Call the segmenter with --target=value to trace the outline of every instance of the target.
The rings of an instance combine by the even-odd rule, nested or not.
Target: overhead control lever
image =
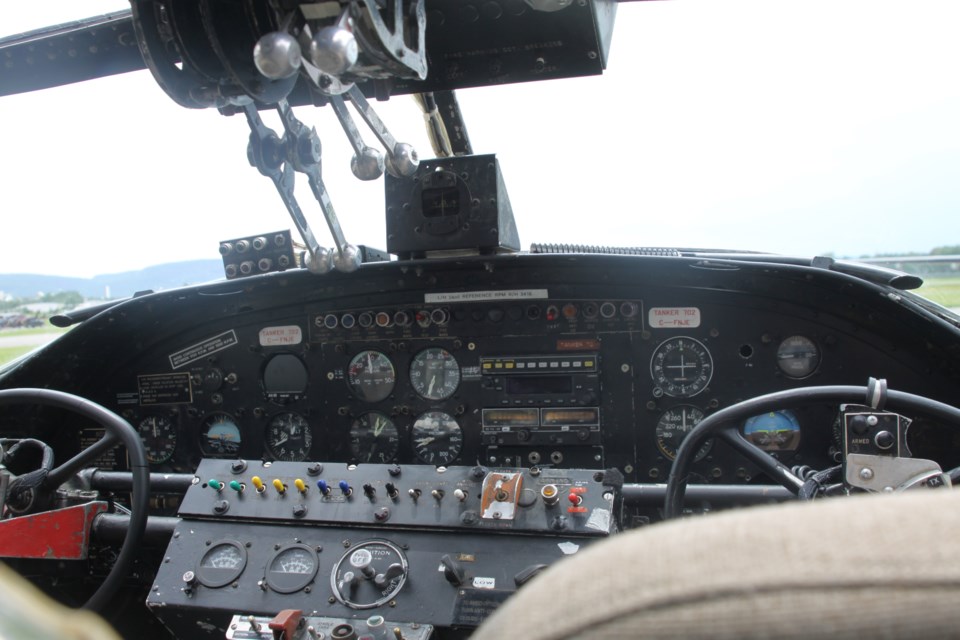
[[[307,248],[306,268],[315,273],[326,273],[334,267],[345,272],[355,271],[361,262],[361,255],[357,247],[346,242],[332,203],[322,180],[320,167],[321,145],[315,129],[308,128],[294,116],[286,100],[280,100],[277,106],[285,132],[281,138],[263,123],[253,103],[245,104],[244,110],[251,132],[248,147],[248,161],[273,182]],[[320,206],[336,246],[335,254],[320,246],[308,224],[294,194],[294,171],[306,174],[312,191]]]

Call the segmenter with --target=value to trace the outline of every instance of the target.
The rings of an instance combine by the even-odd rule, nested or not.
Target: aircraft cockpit
[[[603,192],[602,170],[642,183],[642,170],[600,166],[605,158],[529,156],[529,164],[554,163],[534,195],[517,198],[525,169],[480,145],[472,115],[483,130],[528,108],[563,111],[564,104],[501,104],[501,110],[471,115],[465,92],[580,81],[613,65],[619,12],[636,16],[681,3],[598,0],[244,0],[132,0],[129,8],[0,39],[0,100],[132,72],[151,79],[156,99],[233,135],[234,148],[197,143],[207,163],[229,155],[273,203],[253,226],[217,237],[210,245],[223,267],[216,281],[150,291],[53,316],[64,335],[0,369],[0,557],[64,606],[94,609],[123,637],[311,640],[691,636],[722,632],[744,615],[722,614],[724,599],[749,590],[756,606],[804,612],[810,625],[792,633],[855,635],[853,626],[818,626],[846,617],[805,597],[844,585],[843,560],[863,568],[870,541],[842,539],[845,513],[873,526],[900,508],[889,494],[925,497],[898,513],[949,518],[952,485],[960,479],[960,315],[914,294],[924,279],[902,270],[825,255],[803,258],[729,248],[617,246],[617,222],[603,222],[598,208],[567,213],[584,231],[571,242],[520,242],[530,202],[582,188]],[[926,552],[920,544],[907,550],[883,547],[865,580],[951,594],[959,583],[956,546]],[[348,180],[376,187],[382,238],[363,233],[341,185]],[[772,573],[751,577],[773,549],[804,582],[783,586]],[[391,105],[412,99],[427,147],[413,144]],[[244,203],[219,184],[220,209],[189,214],[241,219]],[[570,128],[606,113],[629,129],[630,115],[603,103],[591,114],[566,113]],[[622,603],[626,592],[645,599],[643,625],[614,622],[641,605]],[[152,197],[163,198],[192,172],[172,167]],[[676,626],[683,603],[698,605],[696,630]],[[756,634],[782,633],[774,616],[757,616]],[[818,564],[804,553],[833,545],[844,551]],[[744,570],[711,567],[729,549]],[[579,608],[579,586],[603,602]],[[673,580],[697,581],[702,565],[702,590],[682,589]],[[788,527],[774,542],[753,535]],[[334,124],[317,132],[318,112]],[[873,607],[876,625],[894,624]],[[611,240],[593,243],[595,226]],[[917,629],[889,627],[896,637]],[[901,522],[885,520],[892,536]]]

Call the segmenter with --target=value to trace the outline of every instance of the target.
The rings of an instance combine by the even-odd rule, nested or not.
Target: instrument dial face
[[[660,417],[656,427],[656,442],[663,455],[673,461],[676,457],[677,451],[683,441],[693,428],[697,426],[704,417],[704,413],[697,407],[690,405],[679,405],[665,411]],[[709,452],[712,447],[713,441],[708,439],[697,451],[694,460],[698,461],[704,458]]]
[[[418,353],[410,364],[410,381],[415,391],[421,396],[430,400],[443,400],[452,396],[456,391],[460,381],[460,367],[454,356],[442,348],[428,348]]]
[[[800,425],[794,413],[788,410],[781,410],[763,414],[749,418],[743,425],[743,433],[747,440],[761,449],[768,452],[795,451],[800,444],[801,434]]]
[[[304,588],[313,581],[318,569],[318,556],[314,549],[306,545],[297,543],[279,549],[268,563],[265,579],[270,588],[280,593],[293,593]]]
[[[215,413],[206,417],[201,424],[200,446],[203,453],[208,456],[224,458],[235,457],[239,455],[242,439],[240,428],[232,416],[225,413]]]
[[[309,455],[313,440],[312,430],[305,418],[299,414],[291,412],[283,412],[274,416],[267,425],[265,443],[268,450],[277,460],[292,461],[301,461],[306,459]]]
[[[238,578],[245,568],[247,561],[246,549],[239,543],[232,541],[222,541],[213,545],[202,557],[199,563],[195,574],[198,581],[205,586],[212,588],[219,588],[231,583]]]
[[[681,398],[691,397],[700,393],[710,382],[713,372],[713,361],[709,350],[699,341],[689,337],[682,336],[669,339],[661,343],[655,350],[651,360],[651,375],[655,383],[667,396]]]
[[[331,585],[335,598],[345,606],[355,609],[369,609],[384,605],[398,594],[406,582],[409,567],[407,559],[402,550],[390,542],[378,540],[369,540],[360,543],[345,552],[335,566],[331,574]]]
[[[463,436],[461,428],[455,419],[447,413],[438,411],[431,411],[423,414],[417,418],[412,427],[412,441],[414,453],[422,462],[439,466],[449,465],[456,459],[460,452],[463,442]]]
[[[386,415],[380,412],[367,412],[353,421],[349,432],[351,454],[360,463],[388,463],[394,459],[399,449],[399,435],[395,423]]]
[[[154,464],[164,463],[171,459],[175,451],[177,439],[176,428],[172,419],[166,415],[158,415],[144,418],[138,425],[138,432],[144,444],[147,459],[149,463]]]
[[[814,373],[820,362],[820,350],[814,341],[802,335],[795,335],[784,339],[780,344],[777,351],[777,364],[781,371],[786,375],[792,378],[804,378]]]
[[[396,375],[394,366],[388,357],[379,351],[365,350],[356,355],[351,361],[348,368],[348,384],[352,392],[359,398],[367,402],[376,402],[386,399],[393,391],[396,380]]]

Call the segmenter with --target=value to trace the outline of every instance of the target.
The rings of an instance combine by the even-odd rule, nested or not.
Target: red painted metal
[[[86,559],[88,554],[92,524],[97,515],[107,510],[108,506],[106,502],[97,501],[79,505],[0,521],[0,557],[14,558],[61,559]]]

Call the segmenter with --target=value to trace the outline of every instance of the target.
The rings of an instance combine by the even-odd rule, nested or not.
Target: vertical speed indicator
[[[708,349],[696,339],[684,336],[667,339],[657,347],[652,356],[650,368],[652,378],[657,387],[668,397],[687,398],[699,394],[711,382],[713,371],[712,357]]]

